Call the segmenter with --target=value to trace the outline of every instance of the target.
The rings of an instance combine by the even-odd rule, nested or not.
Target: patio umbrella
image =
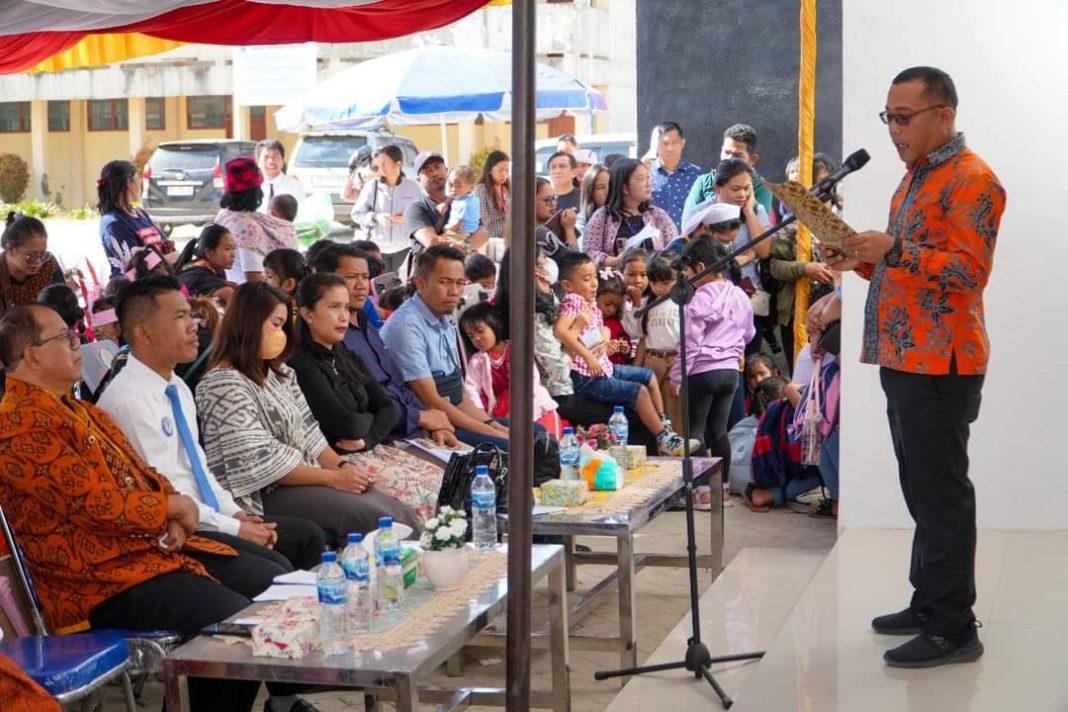
[[[488,120],[510,120],[512,115],[512,58],[509,53],[483,49],[436,46],[404,51],[369,60],[333,75],[310,90],[302,99],[287,105],[274,114],[277,129],[287,132],[338,129],[372,129],[380,127],[387,121],[394,126],[472,121],[481,116]],[[538,120],[546,120],[568,112],[585,114],[606,109],[605,96],[582,82],[540,62],[536,67],[536,86],[535,105]]]

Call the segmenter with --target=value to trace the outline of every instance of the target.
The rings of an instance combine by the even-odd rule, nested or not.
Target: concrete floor
[[[827,553],[835,543],[837,530],[835,521],[819,520],[784,509],[761,514],[749,511],[739,497],[734,497],[734,505],[725,511],[724,567],[744,547],[808,548]],[[642,571],[636,578],[639,663],[644,660],[688,611],[688,580],[686,569],[659,568]],[[571,657],[572,709],[576,712],[602,711],[618,693],[621,683],[617,681],[596,682],[593,678],[594,671],[619,667],[619,656],[615,653],[573,651]],[[441,670],[431,681],[432,685],[455,686],[462,680],[463,685],[503,687],[505,683],[504,649],[477,649],[465,651],[465,670],[462,678],[449,678]],[[685,531],[684,512],[667,512],[655,520],[640,534],[636,550],[661,553],[684,553]],[[617,631],[616,595],[605,595],[592,612],[572,628],[573,632],[590,635],[611,634]],[[322,712],[337,712],[363,709],[363,694],[352,692],[333,692],[306,696]],[[532,663],[533,670],[532,689],[548,689],[550,682],[548,652],[535,651]],[[603,567],[580,567],[577,591],[585,590],[609,570]],[[158,709],[163,686],[153,682],[144,690],[145,709]],[[534,605],[535,628],[544,615],[545,583],[535,589]],[[697,516],[697,537],[700,553],[704,552],[709,538],[707,517]],[[712,583],[709,572],[701,571],[698,581],[702,592]],[[109,695],[108,709],[122,709],[120,698]],[[585,542],[597,549],[602,542],[593,539]],[[255,709],[262,709],[263,690]],[[471,707],[475,710],[497,708]]]

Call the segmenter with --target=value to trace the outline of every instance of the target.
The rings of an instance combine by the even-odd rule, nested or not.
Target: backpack
[[[753,481],[757,487],[764,489],[781,488],[785,499],[785,490],[787,482],[798,477],[819,476],[818,466],[806,466],[801,464],[801,449],[799,440],[789,434],[789,427],[793,420],[795,412],[794,406],[784,397],[769,404],[759,422],[753,447],[752,466]]]
[[[743,493],[751,477],[753,450],[759,422],[757,416],[747,416],[734,425],[734,427],[727,433],[731,448],[731,463],[729,471],[726,475],[731,491],[739,495]]]

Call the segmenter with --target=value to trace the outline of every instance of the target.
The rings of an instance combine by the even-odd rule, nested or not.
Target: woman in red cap
[[[250,157],[238,157],[227,162],[225,166],[225,191],[220,201],[221,209],[216,215],[215,223],[229,229],[237,244],[237,258],[232,268],[227,270],[227,279],[235,284],[264,280],[263,259],[272,250],[283,248],[297,249],[298,241],[292,224],[274,216],[257,212],[264,196],[261,188],[264,178],[255,161]]]

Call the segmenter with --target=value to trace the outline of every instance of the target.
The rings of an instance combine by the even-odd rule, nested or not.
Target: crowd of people
[[[424,437],[443,448],[490,443],[507,450],[510,377],[508,251],[495,255],[493,243],[509,244],[510,158],[492,151],[480,175],[467,166],[448,167],[440,153],[421,152],[407,177],[400,148],[360,149],[343,192],[353,203],[354,241],[323,240],[301,251],[293,223],[303,190],[284,173],[284,147],[265,140],[254,156],[227,161],[218,216],[180,251],[139,204],[141,180],[131,162],[105,164],[98,180],[101,237],[112,275],[102,284],[67,278],[48,249],[46,226],[37,218],[11,213],[0,243],[0,359],[7,379],[0,409],[0,499],[36,580],[47,624],[57,633],[99,627],[175,630],[189,635],[242,609],[281,572],[314,566],[323,548],[375,528],[382,515],[418,529],[435,511],[443,467],[406,443]],[[756,133],[743,124],[724,132],[721,161],[707,172],[684,160],[684,130],[670,121],[657,127],[647,157],[597,156],[564,135],[536,187],[535,481],[559,476],[558,440],[565,425],[601,425],[622,405],[631,421],[630,440],[666,457],[706,453],[723,458],[739,494],[757,512],[823,488],[814,515],[837,515],[837,320],[841,301],[832,272],[817,260],[799,261],[791,231],[727,259],[731,253],[787,216],[756,172]],[[793,458],[810,401],[823,409],[823,457],[776,481],[758,470],[768,443],[785,459]],[[196,678],[189,685],[194,709],[249,709],[257,684]],[[806,321],[813,342],[793,361],[794,285],[808,279],[819,292]],[[313,709],[293,686],[270,684],[271,711]],[[678,307],[665,298],[680,275],[695,281],[682,332]],[[753,463],[731,463],[735,433],[749,437]],[[685,341],[689,412],[682,413],[680,342]],[[778,433],[758,419],[775,410],[786,424]],[[830,159],[819,156],[816,175],[834,170]],[[706,486],[695,503],[708,508],[714,500]]]

